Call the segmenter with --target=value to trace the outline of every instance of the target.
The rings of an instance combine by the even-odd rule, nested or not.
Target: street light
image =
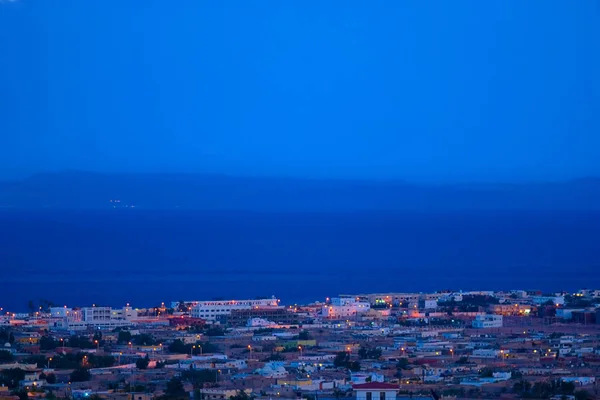
[[[300,357],[302,357],[302,350],[303,352],[302,346],[298,346],[298,348],[300,352]]]
[[[48,360],[47,364],[47,368],[50,369],[50,363],[52,360],[51,356]]]
[[[253,357],[252,356],[252,346],[250,345],[246,346],[248,347],[250,353],[250,357],[249,358]]]
[[[197,346],[193,345],[190,350],[190,358],[194,357],[193,356],[193,351],[196,347]]]

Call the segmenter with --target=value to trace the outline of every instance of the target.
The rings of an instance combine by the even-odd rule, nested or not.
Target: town
[[[342,294],[309,304],[285,304],[277,297],[240,300],[181,300],[140,309],[128,304],[118,309],[96,304],[84,307],[29,302],[29,311],[23,314],[2,309],[0,319],[0,400],[23,400],[28,398],[132,400],[171,399],[239,400],[260,399],[331,399],[354,398],[358,400],[497,398],[598,399],[596,379],[600,374],[600,290],[583,290],[573,293],[543,293],[539,291],[516,290],[503,292],[481,291],[458,292]]]

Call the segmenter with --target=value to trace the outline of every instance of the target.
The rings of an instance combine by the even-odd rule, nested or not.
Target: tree
[[[95,345],[90,341],[88,337],[82,336],[78,336],[74,335],[76,336],[71,336],[68,340],[68,346],[71,347],[79,348],[84,349],[91,349],[95,347]]]
[[[25,371],[19,368],[14,368],[12,369],[5,369],[0,372],[0,386],[2,385],[6,386],[11,389],[17,387],[20,381],[24,380],[25,376]]]
[[[185,390],[181,379],[177,377],[173,377],[172,379],[167,382],[166,389],[166,394],[171,397],[182,397],[186,395]]]
[[[8,327],[2,327],[4,328],[0,328],[0,345],[4,345],[7,342],[9,342],[9,338],[11,333]]]
[[[190,382],[194,388],[202,388],[206,382],[214,382],[215,378],[215,372],[207,369],[201,370],[190,369],[183,371],[180,378],[184,381]]]
[[[182,340],[178,339],[175,339],[168,347],[169,352],[173,353],[182,354],[188,353],[190,351],[186,346],[186,345]]]
[[[399,370],[403,370],[408,369],[409,364],[409,360],[406,358],[400,358],[397,363],[395,367]]]
[[[177,307],[177,311],[180,312],[187,312],[189,306],[182,300],[181,299],[178,303]]]
[[[132,337],[131,332],[127,330],[120,330],[118,334],[118,343],[121,344],[127,343],[131,341]]]
[[[350,358],[348,353],[344,352],[339,352],[335,355],[337,356],[334,359],[334,366],[337,367],[346,367],[348,363]]]
[[[0,362],[10,362],[14,360],[14,356],[13,355],[10,351],[4,350],[0,350]]]
[[[47,335],[43,335],[39,340],[40,350],[45,351],[51,350],[55,349],[58,345],[57,341],[54,338]]]
[[[52,373],[51,373],[46,376],[46,382],[49,384],[55,384],[57,381],[56,375]]]
[[[360,371],[361,367],[359,361],[352,361],[348,366],[348,367],[352,372],[356,372]]]
[[[186,344],[182,341],[180,339],[176,339],[169,345],[168,350],[173,353],[182,354],[190,354],[211,353],[218,352],[219,348],[215,345],[209,342],[203,342],[199,341],[194,344]]]
[[[301,340],[310,340],[313,338],[307,330],[304,330],[300,332],[298,337],[300,341]]]
[[[26,389],[22,389],[18,391],[15,394],[18,396],[19,400],[28,400],[28,393]]]
[[[230,400],[250,400],[250,396],[244,391],[243,390],[239,390],[234,396],[230,396]]]
[[[146,357],[140,358],[137,360],[136,361],[136,367],[139,369],[143,370],[147,369],[150,361],[150,360],[147,354]]]
[[[225,330],[222,328],[218,326],[212,326],[208,329],[207,329],[205,334],[210,337],[213,336],[224,336],[225,334]]]
[[[137,345],[142,346],[150,346],[155,344],[155,340],[151,334],[141,334],[132,337],[132,341]]]
[[[91,379],[91,375],[88,368],[79,367],[72,372],[70,376],[70,380],[73,382],[83,382],[88,381]]]
[[[108,368],[114,366],[116,362],[116,360],[114,356],[101,356],[93,354],[90,354],[87,358],[87,363],[93,368]]]
[[[264,362],[279,361],[284,361],[285,359],[281,354],[277,353],[272,353],[270,356],[263,360]]]
[[[589,400],[593,398],[590,393],[584,390],[579,390],[574,392],[574,397],[575,395],[576,400]]]
[[[32,313],[33,315],[34,310],[35,312],[36,307],[33,301],[31,300],[29,300],[28,303],[28,308],[31,314]]]
[[[40,306],[47,311],[49,311],[50,308],[55,306],[55,305],[52,301],[44,299],[40,300]]]
[[[381,349],[373,348],[366,346],[361,346],[358,353],[360,358],[363,359],[378,359],[380,358],[382,353]]]

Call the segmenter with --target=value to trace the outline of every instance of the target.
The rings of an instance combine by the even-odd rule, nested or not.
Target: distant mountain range
[[[194,174],[109,174],[82,172],[62,172],[64,173],[39,174],[20,181],[0,181],[0,208],[105,209],[110,208],[228,210],[279,211],[331,211],[386,210],[440,211],[463,210],[600,210],[600,179],[592,178],[560,182],[516,184],[417,184],[398,181],[313,180],[309,179],[241,177]]]

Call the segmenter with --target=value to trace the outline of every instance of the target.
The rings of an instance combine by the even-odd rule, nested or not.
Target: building
[[[73,310],[65,306],[63,307],[51,307],[50,310],[50,316],[53,318],[65,318],[72,317],[75,315]]]
[[[198,400],[223,400],[221,399],[227,400],[239,394],[238,390],[234,389],[223,389],[203,388],[198,391],[199,395],[200,396]],[[244,392],[250,397],[252,393],[252,389],[244,389]]]
[[[85,330],[91,327],[107,329],[113,329],[132,325],[131,320],[137,318],[137,311],[128,306],[121,309],[113,309],[110,307],[94,307],[86,307],[79,310],[71,310],[67,308],[60,308],[52,309],[53,319],[52,328],[62,330]]]
[[[209,321],[213,321],[219,319],[224,316],[229,316],[235,310],[243,310],[278,307],[280,300],[274,297],[267,299],[241,300],[226,300],[204,301],[194,302],[192,307],[191,314],[191,318],[201,318]]]
[[[370,311],[370,303],[365,301],[360,301],[355,298],[332,298],[330,302],[322,307],[321,316],[328,318],[343,318],[355,316],[360,313],[364,313]]]
[[[555,305],[563,305],[565,304],[565,300],[564,296],[531,296],[531,301],[536,305],[540,305],[548,303],[551,303]]]
[[[492,359],[501,357],[502,353],[498,350],[492,349],[474,349],[471,355],[472,358],[481,358]]]
[[[399,387],[399,385],[380,382],[370,382],[368,383],[353,385],[353,389],[356,394],[356,400],[395,400]]]
[[[528,305],[520,304],[496,304],[495,305],[491,305],[488,309],[490,313],[506,316],[527,316],[531,315],[532,311],[532,306]]]
[[[423,298],[419,300],[418,305],[419,309],[433,309],[437,308],[437,303],[439,302],[435,299],[429,299]]]
[[[232,310],[230,315],[225,316],[224,320],[231,326],[246,326],[249,320],[256,318],[274,322],[281,325],[291,325],[298,324],[299,320],[298,315],[292,311],[283,307],[261,307],[257,308],[241,309]]]
[[[205,320],[198,318],[194,318],[183,316],[169,318],[169,325],[175,327],[203,327],[205,324]]]
[[[502,315],[493,315],[488,314],[484,315],[477,315],[475,319],[472,323],[472,328],[499,328],[503,326],[503,319]]]
[[[82,314],[84,322],[93,324],[106,322],[111,320],[112,308],[110,307],[86,307],[81,309]]]

